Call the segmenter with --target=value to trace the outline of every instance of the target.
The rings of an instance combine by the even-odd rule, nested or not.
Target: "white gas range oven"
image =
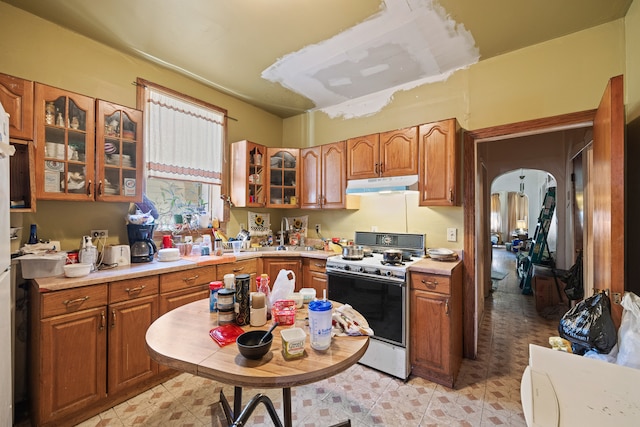
[[[411,369],[409,358],[409,295],[407,283],[407,267],[425,257],[425,236],[420,234],[364,232],[355,232],[354,244],[367,246],[373,249],[372,255],[359,260],[345,259],[340,255],[332,256],[327,259],[326,270],[328,277],[328,295],[330,299],[350,305],[364,316],[374,332],[367,351],[359,363],[389,374],[404,380],[408,379]],[[383,252],[387,249],[398,249],[403,251],[402,262],[391,264],[383,262]]]

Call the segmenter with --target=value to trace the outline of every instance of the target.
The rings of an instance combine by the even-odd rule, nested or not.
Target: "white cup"
[[[332,317],[332,305],[330,301],[324,300],[314,300],[309,303],[308,311],[310,334],[310,343],[312,348],[316,350],[324,350],[328,349],[331,343]]]
[[[223,279],[225,288],[231,289],[235,289],[235,275],[231,273],[223,275]]]
[[[237,241],[232,241],[232,246],[234,255],[236,255],[240,254],[243,242],[241,241],[235,240]]]
[[[55,158],[57,156],[57,152],[56,147],[58,144],[51,142],[45,142],[45,147],[46,157],[51,157]]]
[[[262,326],[266,324],[267,320],[267,309],[266,305],[261,308],[250,308],[250,326]]]

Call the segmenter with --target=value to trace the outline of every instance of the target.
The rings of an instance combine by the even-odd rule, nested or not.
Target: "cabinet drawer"
[[[431,292],[435,292],[443,294],[450,294],[451,288],[451,277],[446,276],[413,272],[411,274],[411,289],[428,291]]]
[[[45,318],[58,315],[76,312],[78,311],[107,305],[108,299],[108,287],[106,283],[101,285],[93,285],[45,293],[41,294],[41,305],[42,313],[41,317]]]
[[[160,277],[160,291],[161,293],[184,289],[211,282],[216,279],[216,266],[208,266],[171,273],[162,274]]]
[[[154,295],[158,293],[159,279],[157,275],[144,277],[139,278],[124,280],[110,283],[109,288],[109,303],[114,303],[151,295]]]
[[[320,259],[307,258],[304,262],[304,267],[308,266],[309,270],[315,272],[326,273],[326,260]]]
[[[241,274],[249,274],[257,272],[257,259],[252,259],[245,260],[233,262],[235,263],[219,264],[217,267],[217,277],[221,281],[225,274],[232,274],[236,275]]]

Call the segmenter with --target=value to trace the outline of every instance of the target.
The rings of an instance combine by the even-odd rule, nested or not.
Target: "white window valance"
[[[164,93],[147,88],[147,104],[145,110],[146,131],[145,138],[145,164],[148,177],[192,181],[220,185],[222,181],[224,130],[224,114],[176,98]]]

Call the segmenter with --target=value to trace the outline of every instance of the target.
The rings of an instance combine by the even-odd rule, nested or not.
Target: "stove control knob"
[[[382,274],[386,276],[390,276],[392,275],[392,271],[384,271]]]
[[[371,272],[376,275],[381,275],[381,273],[380,269],[376,269]]]
[[[356,266],[352,268],[352,271],[359,272],[363,272],[363,267],[361,266]]]
[[[343,267],[345,271],[349,271],[351,269],[349,265],[346,265]]]

